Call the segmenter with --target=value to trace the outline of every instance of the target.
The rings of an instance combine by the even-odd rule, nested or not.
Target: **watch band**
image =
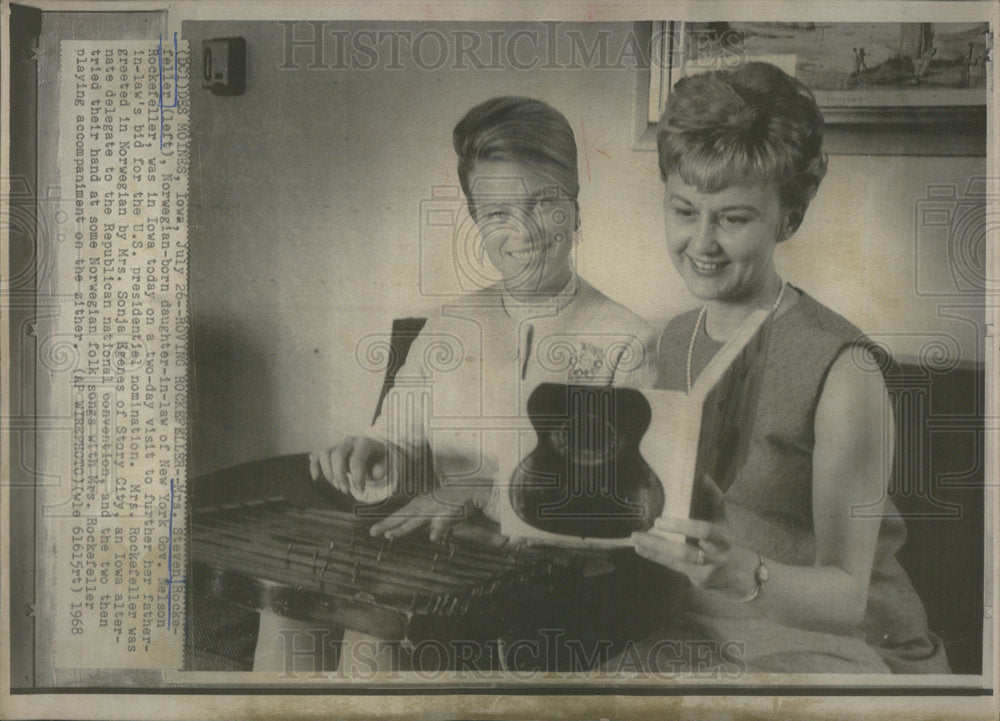
[[[762,555],[758,551],[758,564],[754,572],[755,586],[746,596],[736,602],[743,604],[750,603],[758,597],[764,585],[767,583],[769,576],[768,568]]]

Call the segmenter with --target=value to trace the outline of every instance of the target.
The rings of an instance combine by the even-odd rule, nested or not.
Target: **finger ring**
[[[704,548],[699,548],[696,563],[698,566],[705,565],[706,561],[706,554]]]

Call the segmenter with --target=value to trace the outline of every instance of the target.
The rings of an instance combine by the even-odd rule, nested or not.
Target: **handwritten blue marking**
[[[162,45],[162,34],[159,35],[158,50],[158,70],[159,92],[160,132],[160,147],[161,151],[163,147],[164,108],[174,108],[178,107],[178,101],[176,89],[179,75],[178,51],[177,33],[173,32],[174,58],[174,98],[171,105],[164,105],[163,100],[163,78]]]
[[[167,604],[168,608],[167,619],[167,630],[171,630],[172,592],[172,584],[186,584],[186,578],[174,579],[172,573],[172,554],[173,532],[173,523],[175,492],[174,491],[174,479],[170,479],[170,500],[168,524],[168,574],[166,581],[168,591],[167,596]]]
[[[172,540],[173,530],[172,525],[174,506],[174,479],[170,479],[170,514],[168,520],[168,575],[172,578]]]

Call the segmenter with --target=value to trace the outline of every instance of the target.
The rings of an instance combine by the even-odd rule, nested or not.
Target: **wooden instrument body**
[[[297,508],[273,499],[267,502],[194,511],[191,543],[194,594],[210,594],[253,610],[269,609],[282,616],[355,630],[381,639],[411,643],[432,639],[446,643],[449,639],[484,640],[519,632],[531,619],[532,609],[553,596],[565,594],[581,573],[582,558],[538,548],[507,548],[506,539],[469,521],[458,525],[446,544],[432,543],[423,533],[390,542],[369,536],[367,523],[351,512]]]
[[[650,406],[644,396],[635,389],[566,385],[544,383],[535,388],[528,401],[528,413],[537,436],[536,447],[521,460],[511,477],[509,500],[520,520],[536,529],[553,534],[595,538],[626,538],[634,531],[647,530],[663,511],[664,495],[661,482],[639,452],[640,442],[650,423]]]
[[[508,469],[501,467],[500,477],[511,479],[499,511],[503,533],[532,542],[575,548],[612,548],[633,546],[630,534],[636,530],[664,533],[654,526],[657,517],[682,518],[698,515],[703,499],[695,498],[695,479],[704,473],[726,485],[741,465],[754,414],[758,372],[767,354],[769,331],[767,311],[755,309],[697,377],[689,392],[657,389],[593,388],[554,385],[535,389],[540,403],[528,410],[537,435],[535,446],[524,452],[517,448],[506,456],[516,459]],[[568,450],[560,453],[552,439],[552,423],[582,432],[565,432]],[[596,473],[588,469],[587,457],[604,455]],[[564,513],[564,519],[552,520],[554,508]],[[597,403],[584,404],[574,401],[579,398],[597,399]],[[588,484],[577,481],[596,477],[602,482]],[[676,534],[664,534],[678,542],[685,540]],[[581,498],[571,497],[582,488]]]

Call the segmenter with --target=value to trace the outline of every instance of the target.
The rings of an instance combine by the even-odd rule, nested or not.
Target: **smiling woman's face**
[[[733,184],[713,193],[704,193],[686,183],[676,172],[667,179],[664,203],[667,242],[672,261],[692,294],[701,300],[755,304],[772,291],[775,274],[773,254],[777,244],[787,236],[788,214],[782,206],[775,184]]]
[[[563,289],[572,276],[571,256],[576,225],[576,204],[563,190],[531,168],[511,161],[499,160],[477,161],[469,175],[469,187],[477,225],[483,240],[485,252],[502,277],[509,290],[526,294],[554,294]]]

